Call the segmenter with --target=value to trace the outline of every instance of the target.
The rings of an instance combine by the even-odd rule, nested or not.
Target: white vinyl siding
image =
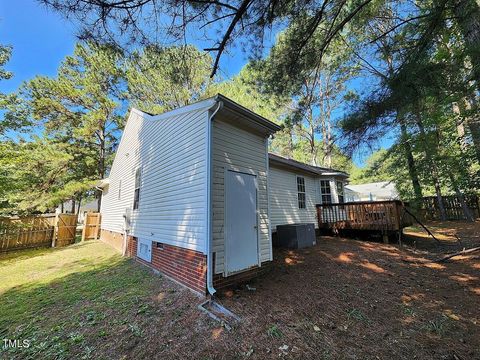
[[[272,231],[276,231],[276,226],[280,225],[296,223],[314,223],[317,228],[316,210],[315,206],[317,197],[316,184],[315,178],[304,174],[299,174],[294,171],[270,163],[269,176],[270,191],[269,195],[270,199],[270,218]],[[305,195],[306,205],[304,209],[299,208],[298,200],[297,175],[303,177],[305,182]]]
[[[143,121],[142,117],[139,113],[132,111],[130,114],[122,135],[109,176],[109,185],[103,189],[101,207],[102,218],[101,225],[102,229],[120,233],[124,233],[124,220],[123,216],[129,208],[130,212],[133,204],[134,182],[134,173],[131,172],[137,167],[138,160],[135,154],[135,149],[138,148],[138,133]],[[120,180],[122,180],[121,189],[121,198],[118,199]]]
[[[260,258],[261,262],[272,260],[268,216],[267,177],[266,171],[267,163],[266,139],[262,136],[236,126],[227,120],[216,117],[212,124],[212,210],[212,227],[213,245],[212,250],[215,254],[215,274],[224,273],[224,243],[225,208],[224,197],[224,187],[225,169],[238,171],[252,172],[257,176],[258,186],[257,202],[258,206],[258,213]]]
[[[131,212],[131,234],[144,240],[157,241],[172,245],[204,252],[206,243],[206,215],[207,211],[205,198],[207,187],[207,109],[200,109],[164,117],[158,119],[132,112],[127,123],[109,178],[111,184],[119,184],[118,180],[122,178],[122,201],[117,200],[118,189],[109,189],[102,198],[102,229],[123,232],[123,215],[127,209],[133,209],[133,203],[135,183],[135,171],[141,167],[139,208]],[[110,194],[115,194],[114,200]]]

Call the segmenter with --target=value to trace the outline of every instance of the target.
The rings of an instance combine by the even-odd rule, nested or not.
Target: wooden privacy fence
[[[398,231],[407,226],[412,225],[412,219],[403,209],[404,205],[401,201],[395,200],[390,201],[384,201],[368,202],[370,201],[326,204],[316,204],[319,229],[352,230],[370,230],[387,232],[394,231]]]
[[[82,234],[82,241],[84,240],[95,239],[95,240],[99,238],[100,233],[101,215],[100,213],[86,213],[85,216],[84,226]]]
[[[442,196],[444,206],[447,220],[464,220],[466,219],[459,196],[451,195],[449,196]],[[430,197],[424,197],[422,200],[421,216],[426,220],[439,220],[441,219],[437,196],[432,196]],[[479,197],[476,195],[463,195],[468,208],[475,219],[480,218],[480,208]]]
[[[64,246],[69,245],[75,242],[76,234],[76,230],[78,218],[78,214],[58,214],[57,219],[55,230],[55,235],[52,240],[52,247],[60,247]]]
[[[75,242],[75,236],[77,220],[77,215],[73,214],[59,214],[55,215],[39,215],[23,217],[18,217],[0,218],[0,252],[39,247],[57,247],[69,245]]]

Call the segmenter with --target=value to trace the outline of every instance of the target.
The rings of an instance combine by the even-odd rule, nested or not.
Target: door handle
[[[258,229],[258,226],[256,225],[255,224],[254,229]]]

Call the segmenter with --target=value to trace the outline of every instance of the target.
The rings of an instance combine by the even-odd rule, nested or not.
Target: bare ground
[[[37,343],[45,343],[44,348],[39,347],[7,353],[16,358],[54,358],[196,359],[480,359],[480,262],[477,254],[457,257],[445,263],[431,262],[446,252],[480,245],[480,223],[471,224],[459,223],[436,223],[431,226],[441,241],[440,246],[433,240],[423,237],[422,232],[415,228],[407,230],[409,246],[403,246],[322,236],[315,247],[302,250],[276,250],[274,264],[269,272],[249,285],[257,290],[249,290],[244,286],[222,292],[217,300],[241,317],[243,322],[229,331],[197,310],[200,298],[166,279],[151,273],[132,261],[116,260],[113,265],[95,264],[94,270],[70,275],[41,286],[15,287],[1,294],[0,309],[3,304],[20,299],[31,301],[30,314],[10,316],[0,313],[0,335],[17,337],[34,336]],[[79,298],[65,299],[65,290],[72,296],[78,292]],[[75,261],[88,265],[88,259]]]

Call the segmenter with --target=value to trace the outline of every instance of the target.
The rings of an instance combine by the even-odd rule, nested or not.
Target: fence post
[[[98,237],[100,230],[100,221],[101,213],[97,213],[97,215],[95,227],[95,235],[94,240],[97,240],[98,238]]]
[[[58,212],[55,216],[54,225],[54,229],[52,237],[52,247],[53,249],[56,245],[56,242],[58,231],[59,215]]]
[[[82,242],[85,241],[86,231],[86,229],[88,225],[89,216],[89,212],[86,212],[84,217],[84,221],[82,233],[82,237],[81,240]]]

